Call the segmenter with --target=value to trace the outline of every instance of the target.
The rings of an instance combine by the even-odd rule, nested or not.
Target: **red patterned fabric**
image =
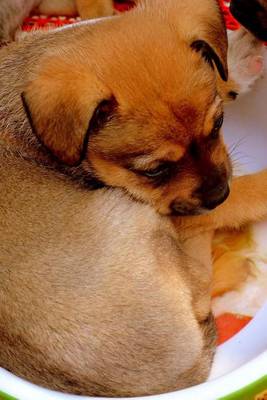
[[[220,0],[221,7],[223,12],[226,23],[227,29],[234,30],[238,29],[240,25],[239,24],[235,19],[230,12],[229,7],[230,0]]]
[[[47,29],[59,27],[66,25],[71,24],[80,20],[79,18],[75,17],[71,18],[67,17],[50,17],[40,15],[42,16],[32,16],[28,18],[24,21],[23,30],[26,31],[37,29]],[[234,19],[229,10],[229,0],[220,0],[221,5],[226,22],[227,28],[233,30],[240,28],[238,22]],[[114,4],[114,8],[119,12],[123,12],[128,10],[134,6],[133,0],[115,0]]]

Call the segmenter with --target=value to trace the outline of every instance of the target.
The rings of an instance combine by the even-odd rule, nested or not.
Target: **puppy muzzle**
[[[200,202],[201,207],[207,210],[212,210],[225,201],[228,196],[230,191],[229,186],[229,174],[224,167],[220,166],[221,167],[214,168],[202,178],[202,182],[198,189],[193,193],[193,197],[197,198]]]
[[[193,198],[195,201],[182,201],[176,200],[171,203],[170,207],[172,215],[181,216],[191,216],[204,214],[212,210],[217,207],[225,201],[229,195],[230,190],[228,182],[224,184],[220,184],[217,186],[205,191],[202,187],[200,190],[196,191]],[[197,205],[196,203],[197,198]]]
[[[213,190],[209,192],[206,192],[202,197],[202,208],[209,210],[211,210],[215,208],[221,204],[226,200],[229,195],[230,191],[229,185],[227,184],[225,185],[221,185]]]

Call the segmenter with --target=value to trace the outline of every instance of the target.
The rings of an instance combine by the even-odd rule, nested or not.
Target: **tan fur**
[[[99,17],[110,16],[114,14],[113,0],[42,0],[38,7],[36,11],[49,15],[74,15],[78,13],[83,19],[90,19]]]
[[[113,1],[111,0],[76,0],[78,13],[80,14],[83,19],[88,19],[105,16],[109,16],[114,14]]]
[[[160,10],[156,1],[151,5],[146,2],[135,11],[123,16],[93,24],[83,24],[54,32],[35,35],[0,51],[0,365],[23,377],[43,386],[74,393],[103,396],[136,396],[159,393],[179,389],[202,382],[208,376],[215,347],[214,325],[210,311],[211,261],[211,239],[216,228],[238,225],[267,216],[267,171],[233,180],[231,194],[225,202],[210,214],[196,217],[176,217],[169,205],[175,200],[183,200],[191,205],[190,213],[199,213],[203,198],[195,195],[209,173],[216,171],[218,166],[226,168],[220,182],[222,189],[231,173],[230,162],[221,135],[205,147],[212,119],[221,113],[222,105],[218,98],[215,72],[199,53],[191,48],[191,43],[198,39],[208,40],[225,65],[227,49],[218,40],[218,34],[224,37],[224,28],[215,2],[207,0],[190,16],[191,2],[166,0]],[[147,178],[138,174],[134,169],[142,167],[156,168],[158,157],[178,163],[186,157],[185,170],[179,170],[158,187]],[[101,179],[108,187],[90,192],[86,186],[91,179]],[[220,196],[217,180],[211,175],[209,190],[216,189],[216,196]],[[93,109],[103,100],[102,106],[95,115]],[[190,147],[195,140],[201,147]],[[216,28],[209,23],[216,19]]]
[[[229,253],[224,255],[218,262],[213,264],[212,294],[213,297],[220,296],[225,293],[233,290],[237,290],[240,285],[246,281],[248,277],[252,275],[252,264],[249,259],[244,257],[242,258],[229,252]]]
[[[4,0],[0,0],[0,43],[6,41],[13,40],[15,36],[15,33],[19,26],[22,24],[24,17],[28,15],[32,9],[41,2],[38,0],[14,0],[8,1]]]
[[[38,13],[46,15],[50,15],[69,16],[73,16],[77,15],[77,8],[76,1],[74,0],[42,0],[35,10],[34,11],[33,9],[34,13]]]

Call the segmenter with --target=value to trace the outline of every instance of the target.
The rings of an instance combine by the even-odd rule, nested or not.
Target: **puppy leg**
[[[23,20],[30,12],[35,6],[37,6],[40,0],[12,0],[8,1],[4,0],[0,0],[0,43],[3,42],[13,40],[16,31],[23,21]]]
[[[237,31],[228,31],[228,37],[229,41],[228,56],[229,78],[227,82],[218,81],[219,92],[220,92],[225,102],[228,102],[235,99],[239,95],[248,92],[256,81],[258,79],[262,76],[263,68],[263,54],[264,48],[263,44],[250,33],[243,28],[241,28]]]
[[[230,194],[224,203],[219,206],[213,211],[208,214],[200,216],[175,219],[175,225],[180,231],[182,227],[190,235],[204,231],[228,228],[232,229],[236,229],[250,222],[255,222],[267,217],[267,168],[261,172],[249,175],[241,176],[233,179]]]
[[[111,0],[76,0],[77,8],[79,15],[84,19],[90,19],[100,17],[109,16],[114,14],[113,1]]]

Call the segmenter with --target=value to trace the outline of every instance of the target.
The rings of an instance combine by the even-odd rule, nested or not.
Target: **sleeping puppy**
[[[157,1],[146,2],[131,13],[95,24],[74,26],[68,30],[38,34],[3,50],[1,68],[10,71],[2,74],[2,94],[16,81],[12,98],[4,100],[0,126],[13,126],[14,107],[21,111],[16,113],[16,126],[12,131],[19,150],[41,162],[62,172],[89,187],[109,186],[122,188],[140,201],[150,204],[159,212],[166,215],[174,212],[183,214],[200,213],[217,205],[227,197],[229,190],[228,184],[231,174],[231,168],[223,142],[219,133],[223,120],[223,103],[217,92],[217,71],[222,80],[227,80],[227,41],[224,24],[217,3],[212,0],[206,0],[195,15],[186,15],[190,7],[186,0],[176,5],[174,0],[168,0],[162,17]],[[157,23],[161,26],[160,35],[151,33]],[[203,160],[198,154],[203,147],[207,152]],[[200,172],[204,169],[210,173],[203,180]],[[192,18],[197,26],[192,29]],[[175,140],[177,133],[181,139]],[[210,16],[205,17],[208,9]]]
[[[216,2],[204,0],[192,9],[192,1],[155,0],[143,3],[133,12],[93,24],[87,23],[33,36],[2,49],[0,55],[0,233],[0,366],[45,387],[74,393],[102,396],[139,396],[176,390],[204,381],[208,376],[215,348],[215,331],[210,309],[211,261],[211,239],[215,228],[234,227],[267,216],[267,171],[232,181],[230,196],[231,164],[221,133],[223,106],[218,90],[218,76],[227,80],[227,43],[223,21]]]
[[[230,4],[230,8],[231,12],[236,19],[245,27],[255,35],[258,39],[263,41],[267,41],[267,0],[232,0]]]

